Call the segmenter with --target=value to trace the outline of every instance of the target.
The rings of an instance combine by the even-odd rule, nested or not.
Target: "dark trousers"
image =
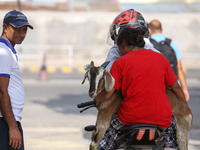
[[[14,150],[9,144],[9,129],[7,124],[3,117],[0,117],[0,150]],[[22,137],[22,145],[20,149],[14,149],[17,150],[24,150],[24,146],[23,135],[23,131],[21,125],[21,123],[19,122],[17,122],[18,127]]]

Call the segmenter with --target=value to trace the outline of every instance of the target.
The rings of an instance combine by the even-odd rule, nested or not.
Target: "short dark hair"
[[[157,30],[162,30],[162,26],[160,22],[156,23],[151,22],[148,24],[148,28],[150,28],[153,32]]]
[[[140,27],[134,28],[129,27],[125,27],[124,30],[123,28],[119,34],[117,41],[117,45],[121,45],[123,42],[124,40],[128,46],[132,46],[131,45],[140,47],[144,47],[145,43],[145,41],[144,41]]]

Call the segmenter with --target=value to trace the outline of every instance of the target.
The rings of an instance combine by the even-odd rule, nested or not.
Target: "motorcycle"
[[[149,124],[137,124],[129,126],[128,126],[121,128],[121,131],[119,137],[114,144],[114,149],[117,150],[163,150],[162,140],[163,140],[163,129],[155,125]],[[96,101],[94,100],[92,101],[90,101],[83,103],[77,105],[78,108],[85,108],[79,112],[81,113],[86,110],[93,107],[96,107]],[[85,131],[90,132],[95,130],[96,126],[92,125],[89,125],[84,128]],[[164,149],[164,150],[168,150],[169,149]]]

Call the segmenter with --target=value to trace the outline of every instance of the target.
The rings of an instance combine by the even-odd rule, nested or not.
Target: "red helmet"
[[[134,28],[139,27],[140,27],[142,31],[143,37],[147,37],[149,36],[149,32],[147,26],[147,25],[142,15],[138,12],[133,9],[129,9],[119,14],[114,20],[110,27],[107,43],[109,44],[110,37],[115,43],[119,32],[119,31],[125,27],[130,26]]]

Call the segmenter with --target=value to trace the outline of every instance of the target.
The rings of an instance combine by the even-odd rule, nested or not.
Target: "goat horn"
[[[94,67],[94,62],[92,61],[91,60],[90,67]]]
[[[105,62],[101,65],[102,70],[103,69],[105,69],[110,62],[111,61],[107,61]]]

